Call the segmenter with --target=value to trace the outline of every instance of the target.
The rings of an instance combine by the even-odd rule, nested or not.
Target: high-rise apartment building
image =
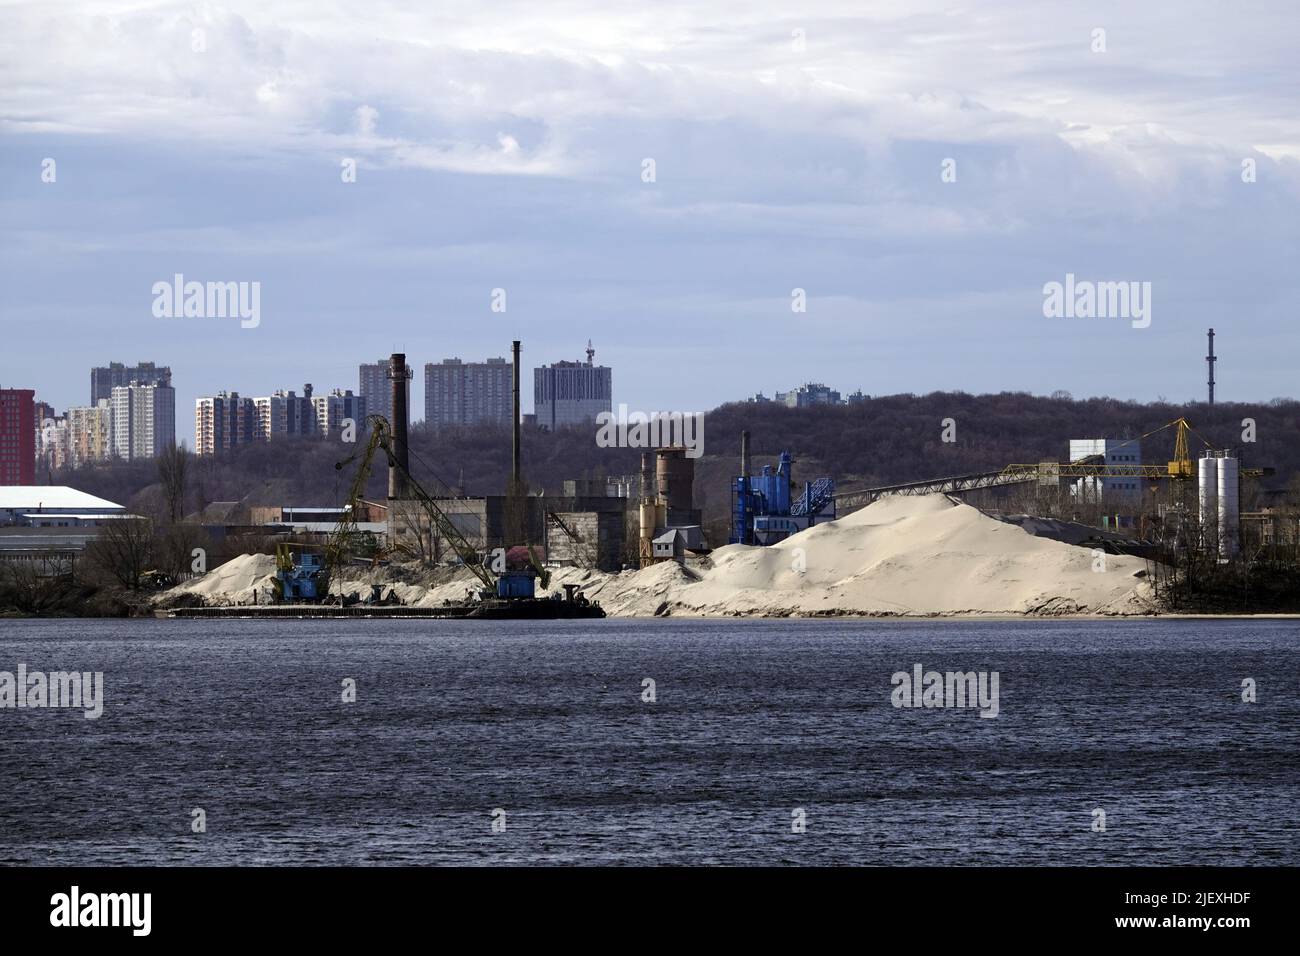
[[[306,383],[303,396],[299,396],[292,390],[278,390],[268,397],[253,399],[258,408],[259,428],[259,437],[265,440],[271,440],[276,438],[309,436],[317,433],[314,405],[312,400],[313,386]]]
[[[593,422],[601,412],[612,413],[612,370],[608,367],[594,365],[594,351],[589,341],[586,362],[560,362],[534,370],[534,399],[537,425],[548,428]]]
[[[36,446],[36,431],[34,389],[0,389],[0,485],[32,485],[35,481]]]
[[[380,415],[391,423],[393,415],[391,384],[389,377],[390,359],[382,359],[375,363],[364,363],[359,366],[359,394],[365,401],[366,415]],[[407,408],[410,408],[408,380]]]
[[[94,407],[75,407],[68,409],[66,416],[68,466],[78,468],[90,463],[108,459],[112,453],[111,437],[112,415],[109,399],[102,399]]]
[[[40,400],[34,400],[33,409],[35,428],[36,476],[48,475],[51,471],[66,464],[67,454],[66,440],[67,436],[65,420],[59,416],[52,405]]]
[[[110,399],[113,456],[125,460],[147,459],[156,457],[165,449],[175,443],[175,394],[172,386],[158,383],[145,384],[135,382],[122,386],[112,388]]]
[[[38,409],[37,450],[37,475],[46,475],[55,470],[63,468],[70,464],[71,452],[67,417],[61,416],[43,415]]]
[[[92,368],[91,373],[91,391],[90,406],[94,406],[102,399],[111,399],[112,388],[130,385],[130,383],[171,385],[171,371],[169,367],[156,365],[151,362],[142,362],[132,366],[126,366],[122,363],[112,362],[106,367]]]
[[[279,440],[288,437],[309,436],[317,434],[311,384],[305,384],[303,395],[299,396],[292,390],[278,390],[268,396],[252,398],[241,397],[237,391],[222,391],[213,396],[196,399],[195,415],[196,455],[220,454],[234,447],[257,441]]]
[[[227,452],[233,447],[249,443],[257,439],[260,421],[257,407],[253,399],[242,397],[236,392],[221,391],[215,396],[196,399],[196,455],[217,455]]]
[[[796,407],[800,408],[824,405],[841,405],[841,396],[839,392],[821,383],[814,383],[810,382],[800,386],[791,392],[777,392],[775,400],[790,407]]]
[[[312,399],[317,433],[326,437],[335,437],[342,433],[345,421],[350,419],[355,424],[355,432],[359,435],[365,431],[366,407],[365,399],[349,390],[335,389],[327,396],[317,396]]]
[[[484,363],[466,363],[457,358],[444,359],[441,363],[426,363],[425,368],[425,423],[433,425],[466,425],[486,422],[510,424],[512,408],[512,366],[509,360],[500,357],[487,359]]]

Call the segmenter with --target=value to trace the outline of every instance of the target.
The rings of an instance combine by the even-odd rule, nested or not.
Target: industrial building
[[[1114,496],[1140,496],[1144,487],[1144,480],[1139,476],[1139,466],[1143,465],[1140,439],[1076,439],[1069,442],[1069,462],[1077,462],[1094,456],[1102,458],[1101,464],[1134,467],[1134,475],[1094,476],[1076,478],[1071,483],[1071,493],[1080,500],[1097,501]]]
[[[36,429],[34,389],[0,389],[0,485],[31,485],[35,480],[36,445]]]
[[[805,484],[802,494],[796,498],[793,493],[793,458],[788,451],[781,452],[776,468],[766,464],[758,475],[751,474],[748,431],[741,435],[741,474],[732,481],[732,516],[730,542],[754,545],[771,545],[816,524],[836,520],[835,482],[831,477],[821,477]]]
[[[63,486],[0,486],[0,562],[35,564],[39,574],[59,574],[68,572],[77,558],[99,533],[99,529],[108,522],[130,517],[121,505]]]
[[[343,517],[354,517],[358,523],[370,525],[383,525],[388,519],[388,505],[362,500],[359,504],[355,516],[349,515],[347,506],[252,506],[249,511],[251,525],[280,525],[311,530],[318,530],[317,526],[327,526],[331,531]]]
[[[122,505],[64,486],[41,485],[37,486],[0,486],[0,526],[39,527],[98,527],[106,520],[126,515]]]
[[[702,512],[694,507],[694,461],[683,447],[666,447],[642,454],[642,494],[638,506],[638,559],[642,567],[664,560],[683,561],[687,551],[702,553],[708,550],[702,529]]]
[[[438,363],[427,363],[424,369],[425,391],[425,423],[436,426],[452,426],[485,423],[509,424],[511,418],[512,396],[512,364],[505,358],[499,357],[480,362],[463,362],[458,358],[447,358]]]
[[[589,340],[586,352],[586,362],[560,362],[534,369],[534,412],[538,426],[550,429],[563,426],[593,423],[601,413],[612,413],[612,370],[608,367],[594,365],[594,350]]]

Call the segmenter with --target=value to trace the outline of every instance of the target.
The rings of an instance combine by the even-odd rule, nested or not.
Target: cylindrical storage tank
[[[1227,558],[1236,554],[1238,549],[1239,527],[1239,462],[1237,458],[1225,457],[1218,461],[1218,514],[1219,552],[1220,558]]]
[[[658,496],[667,504],[669,511],[690,511],[693,507],[693,486],[694,460],[687,457],[685,448],[664,448],[657,451],[657,474]]]
[[[656,506],[653,500],[645,500],[640,503],[638,510],[639,516],[639,553],[642,566],[649,564],[652,558],[652,541],[656,527]]]
[[[1218,459],[1208,454],[1199,460],[1198,495],[1202,545],[1211,554],[1217,553],[1218,537]]]

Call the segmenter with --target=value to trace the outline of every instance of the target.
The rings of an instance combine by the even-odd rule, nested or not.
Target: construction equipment
[[[998,470],[879,486],[835,495],[835,502],[839,509],[846,511],[862,507],[882,497],[892,495],[959,494],[974,490],[1035,482],[1054,483],[1057,479],[1100,478],[1136,478],[1150,480],[1174,480],[1181,491],[1197,474],[1196,460],[1191,456],[1189,436],[1193,435],[1209,449],[1211,444],[1197,433],[1185,418],[1180,417],[1130,442],[1139,442],[1168,428],[1176,428],[1174,455],[1164,464],[1105,464],[1101,455],[1091,455],[1066,463],[1049,460],[1025,464],[1010,464]],[[1244,478],[1257,478],[1273,474],[1274,468],[1241,468],[1240,475]]]
[[[322,555],[305,552],[293,553],[289,542],[279,542],[276,546],[276,575],[271,584],[276,603],[311,602],[322,600],[328,592],[329,573]]]
[[[1041,478],[1135,477],[1152,480],[1169,479],[1181,482],[1188,482],[1197,476],[1197,465],[1190,453],[1189,435],[1195,435],[1209,451],[1218,451],[1211,443],[1196,432],[1185,418],[1180,417],[1135,439],[1120,443],[1117,447],[1122,448],[1128,443],[1140,442],[1169,428],[1176,428],[1174,457],[1163,465],[1098,463],[1099,455],[1092,455],[1071,463],[1041,462],[1034,464],[1010,464],[996,474],[1007,478],[1025,480]],[[1272,474],[1273,468],[1241,469],[1241,476],[1256,478]]]
[[[342,470],[354,461],[360,461],[352,483],[346,509],[326,548],[327,566],[331,572],[341,565],[356,534],[355,514],[373,469],[374,456],[382,449],[391,468],[402,471],[403,486],[410,499],[418,502],[436,534],[449,544],[461,564],[473,573],[483,585],[480,597],[505,599],[534,598],[536,581],[540,580],[543,589],[548,586],[550,576],[535,548],[530,545],[525,548],[532,574],[509,569],[506,562],[507,554],[499,555],[499,572],[495,573],[433,498],[412,475],[394,451],[391,426],[383,416],[369,416],[370,437],[364,450],[336,464],[336,469]],[[394,501],[390,501],[390,524],[393,520]]]
[[[496,582],[491,573],[483,564],[480,556],[436,502],[413,477],[394,452],[391,426],[383,416],[373,415],[368,418],[370,436],[364,450],[336,464],[336,469],[342,470],[355,461],[360,461],[351,486],[345,511],[330,539],[326,551],[326,566],[332,571],[341,565],[358,534],[355,515],[373,469],[374,456],[383,449],[390,468],[401,470],[407,493],[419,503],[439,535],[446,540],[462,563],[473,572],[487,589],[494,590]]]

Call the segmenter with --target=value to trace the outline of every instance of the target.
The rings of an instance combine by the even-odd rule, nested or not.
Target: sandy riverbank
[[[613,616],[689,615],[694,616],[997,616],[1138,615],[1155,613],[1142,559],[1108,554],[1099,565],[1091,549],[1036,536],[944,496],[884,498],[835,522],[819,525],[766,549],[731,544],[683,567],[671,562],[616,574],[567,568],[554,572],[551,590],[572,582]],[[192,594],[211,604],[247,604],[269,598],[275,559],[265,555],[245,555],[167,593],[166,600]],[[406,576],[406,581],[385,581],[405,603],[426,606],[462,599],[476,580],[464,569]],[[368,594],[373,575],[361,575],[342,584],[351,593]]]

